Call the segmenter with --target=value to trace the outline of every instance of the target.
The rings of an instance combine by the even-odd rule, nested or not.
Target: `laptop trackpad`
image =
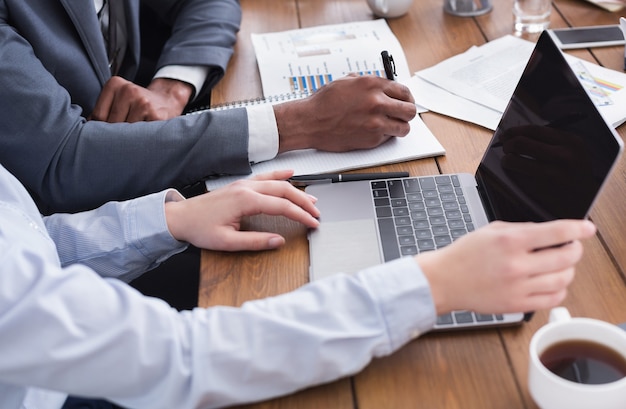
[[[374,220],[359,219],[353,220],[329,222],[310,232],[310,249],[311,253],[310,282],[338,272],[352,273],[374,265],[380,264],[382,260],[378,243],[376,226]]]

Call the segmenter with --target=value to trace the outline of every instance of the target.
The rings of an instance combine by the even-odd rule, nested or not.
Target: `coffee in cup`
[[[561,341],[550,346],[540,355],[540,362],[553,373],[570,381],[585,384],[603,384],[618,381],[626,376],[626,358],[613,349],[597,342],[577,339]]]
[[[618,409],[626,407],[626,331],[612,324],[599,320],[587,318],[572,318],[566,308],[560,307],[551,310],[549,323],[541,328],[532,336],[530,347],[529,378],[528,382],[530,395],[541,409]]]

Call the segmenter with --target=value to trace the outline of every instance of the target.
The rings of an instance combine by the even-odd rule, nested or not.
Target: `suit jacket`
[[[92,0],[0,0],[0,162],[25,184],[44,213],[92,208],[111,200],[121,200],[153,192],[166,187],[181,187],[213,175],[250,173],[247,154],[248,132],[245,110],[233,110],[180,117],[165,121],[113,124],[84,120],[92,110],[104,84],[110,77],[105,47]],[[241,18],[238,0],[124,0],[129,43],[119,74],[133,81],[144,66],[141,50],[156,49],[159,57],[152,62],[155,69],[168,65],[211,65],[213,75],[199,93],[204,95],[223,73],[230,58]],[[155,38],[166,38],[164,44],[151,44]],[[162,29],[149,35],[146,31],[150,27]],[[171,27],[164,35],[163,26]]]

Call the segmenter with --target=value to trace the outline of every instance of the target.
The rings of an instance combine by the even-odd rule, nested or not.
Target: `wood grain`
[[[391,356],[376,359],[360,373],[354,376],[265,402],[243,406],[247,408],[345,408],[364,409],[395,408],[536,408],[527,390],[528,345],[533,333],[547,321],[548,311],[537,311],[532,320],[518,327],[488,330],[427,334],[413,341]],[[276,231],[288,238],[286,246],[276,251],[233,253],[202,251],[200,306],[227,305],[238,306],[246,301],[275,295],[290,291],[308,282],[308,245],[305,228],[286,219],[261,216],[246,221],[246,228]],[[585,253],[565,303],[573,315],[600,318],[614,323],[626,322],[626,159],[621,159],[591,215],[599,230],[597,237],[585,243]],[[263,93],[249,33],[279,31],[303,27],[375,19],[364,0],[241,0],[243,21],[234,55],[225,77],[213,93],[213,103],[260,97]],[[411,72],[426,68],[477,45],[512,33],[513,23],[512,9],[513,0],[493,0],[493,11],[477,18],[456,17],[443,13],[443,0],[415,0],[409,14],[387,21],[404,48]],[[445,156],[367,169],[373,171],[408,170],[413,175],[459,172],[474,172],[491,137],[492,131],[431,112],[421,115],[426,124],[447,149]],[[607,12],[582,0],[555,0],[551,19],[551,27],[580,26],[617,23],[619,15]],[[567,51],[578,57],[618,70],[623,70],[624,47],[610,47],[601,49]],[[619,127],[618,134],[625,137],[626,127]]]

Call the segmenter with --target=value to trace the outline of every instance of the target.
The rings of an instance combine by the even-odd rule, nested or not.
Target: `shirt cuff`
[[[404,257],[387,263],[364,270],[359,275],[376,298],[386,324],[389,340],[390,350],[377,351],[377,356],[386,355],[396,350],[411,340],[432,329],[436,321],[436,311],[429,284],[421,269],[413,257]],[[379,270],[385,270],[382,275]]]
[[[161,263],[173,255],[186,249],[188,244],[175,239],[168,229],[164,206],[166,202],[185,200],[183,196],[174,189],[168,189],[168,190],[139,198],[131,201],[133,214],[130,220],[132,220],[139,243],[138,248],[146,257],[156,260],[157,263]]]
[[[278,153],[279,143],[278,130],[273,108],[271,104],[265,104],[248,106],[246,110],[247,114],[249,134],[248,156],[250,163],[256,163],[273,159]]]
[[[169,65],[158,70],[154,76],[154,78],[164,78],[176,80],[187,83],[194,87],[193,100],[203,86],[209,72],[209,66],[193,66]]]

